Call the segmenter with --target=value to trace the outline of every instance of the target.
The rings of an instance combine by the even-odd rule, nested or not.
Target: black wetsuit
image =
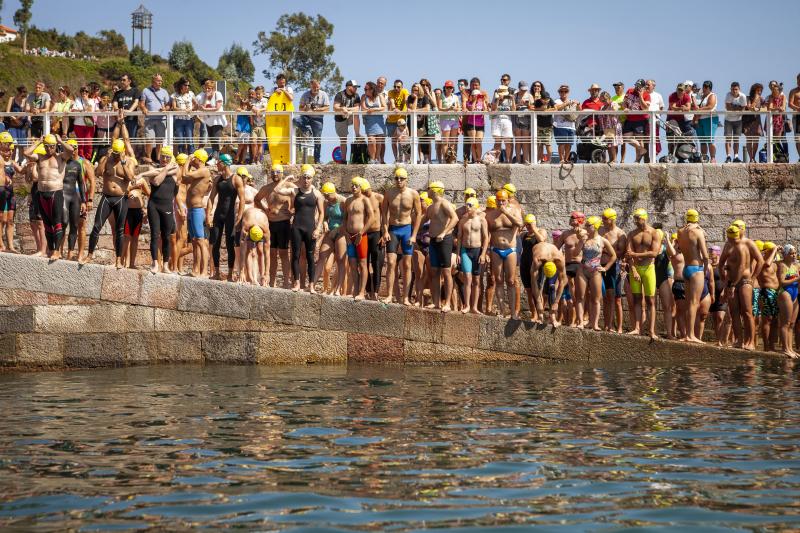
[[[38,200],[39,211],[44,226],[48,249],[54,251],[59,248],[63,237],[64,203],[63,190],[58,190],[54,191],[39,191],[37,196]]]
[[[81,205],[86,199],[85,184],[83,176],[83,161],[74,159],[67,162],[65,170],[63,194],[64,198],[64,224],[69,225],[68,238],[68,247],[69,251],[74,250],[78,235],[78,226],[80,222],[81,215],[80,211]]]
[[[380,288],[384,258],[384,252],[385,246],[380,244],[381,234],[380,229],[366,234],[368,241],[368,252],[367,259],[371,269],[370,275],[368,277],[366,289],[368,293],[378,293]]]
[[[306,192],[298,190],[294,199],[294,218],[291,231],[292,243],[292,274],[296,282],[300,279],[300,255],[301,245],[305,245],[305,253],[307,264],[308,279],[311,284],[315,279],[315,266],[314,257],[316,245],[316,241],[313,236],[316,226],[317,197],[313,188]]]
[[[170,236],[175,230],[176,226],[174,214],[174,200],[178,191],[178,187],[173,176],[168,174],[159,186],[151,183],[151,193],[147,208],[147,214],[151,233],[150,244],[150,251],[153,262],[157,260],[159,238],[160,239],[163,261],[168,262],[170,258]]]
[[[212,244],[212,257],[215,268],[219,269],[221,245],[224,236],[227,252],[229,270],[233,269],[235,261],[235,241],[234,237],[236,213],[235,206],[237,191],[233,183],[233,176],[226,179],[222,175],[217,182],[217,203],[214,214],[212,227],[210,233],[210,240]]]
[[[715,293],[714,301],[709,308],[709,312],[727,311],[728,306],[726,302],[721,302],[721,299],[724,289],[718,267],[712,268],[714,281]]]
[[[128,199],[127,195],[122,196],[108,195],[103,193],[96,212],[95,220],[89,241],[89,253],[93,254],[98,242],[100,233],[102,228],[112,212],[115,214],[114,238],[114,245],[117,258],[121,258],[123,251],[123,238],[127,220],[128,206]]]
[[[520,257],[520,275],[524,289],[531,289],[531,268],[533,260],[533,247],[540,242],[536,232],[529,232],[521,236],[522,251]],[[540,272],[540,279],[543,277]]]

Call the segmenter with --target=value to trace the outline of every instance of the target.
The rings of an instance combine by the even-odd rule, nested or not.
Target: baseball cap
[[[518,84],[518,89],[523,90],[528,90],[529,88],[529,86],[527,82],[525,81],[519,81]]]
[[[454,83],[452,80],[448,80],[444,82],[444,87],[449,87],[454,88]]]
[[[615,87],[618,86],[624,86],[624,83],[620,81],[616,82],[611,85]]]
[[[360,87],[360,86],[356,80],[351,80],[348,80],[345,85],[347,87],[351,86],[356,87]]]

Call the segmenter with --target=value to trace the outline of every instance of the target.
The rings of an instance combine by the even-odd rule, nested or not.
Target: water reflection
[[[782,528],[800,526],[800,391],[797,368],[784,361],[753,361],[735,366],[707,365],[660,367],[621,366],[598,369],[565,366],[277,368],[239,367],[156,367],[62,373],[0,375],[0,400],[5,415],[0,422],[0,526],[100,529],[161,527],[326,527],[346,529],[412,529],[434,526],[470,528],[544,525],[560,528],[589,530],[619,526]]]

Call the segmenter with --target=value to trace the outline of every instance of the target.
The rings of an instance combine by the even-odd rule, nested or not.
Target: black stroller
[[[696,163],[703,162],[703,158],[700,154],[699,150],[695,143],[695,139],[693,135],[688,135],[682,131],[678,123],[674,120],[664,121],[659,118],[658,123],[666,132],[669,149],[669,153],[658,160],[662,163]]]
[[[605,163],[608,159],[608,150],[609,142],[602,133],[597,135],[599,129],[598,124],[588,125],[593,116],[589,115],[581,119],[577,128],[577,152],[572,152],[570,155],[571,162]]]

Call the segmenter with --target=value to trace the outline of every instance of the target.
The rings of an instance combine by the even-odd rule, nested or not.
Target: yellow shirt
[[[407,111],[407,100],[410,93],[404,88],[399,90],[393,89],[388,92],[388,99],[394,102],[396,109],[400,111]],[[389,123],[396,123],[399,119],[404,117],[405,115],[395,114],[388,116],[386,122]]]

